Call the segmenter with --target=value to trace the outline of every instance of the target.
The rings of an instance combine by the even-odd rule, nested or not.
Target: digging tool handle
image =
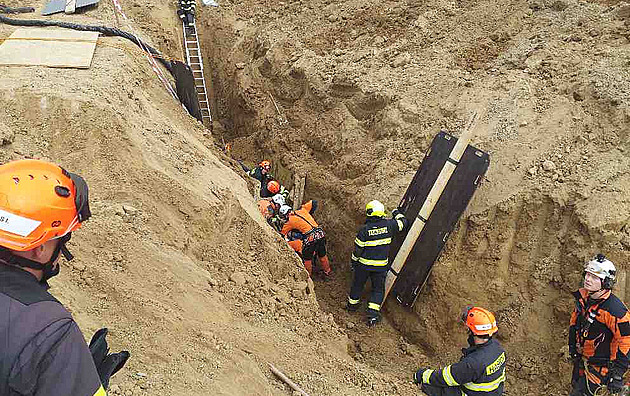
[[[304,396],[310,396],[305,392],[302,389],[282,373],[271,364],[270,363],[270,368],[273,374],[274,374],[284,382],[290,386],[290,387],[301,395]]]

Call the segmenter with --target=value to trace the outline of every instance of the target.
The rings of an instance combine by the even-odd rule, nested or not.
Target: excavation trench
[[[467,336],[457,320],[462,306],[474,302],[497,313],[500,330],[498,337],[509,353],[507,389],[515,394],[566,393],[570,368],[566,358],[566,328],[573,304],[569,292],[579,286],[583,262],[596,251],[605,251],[619,263],[627,261],[630,237],[624,203],[607,204],[604,196],[614,200],[614,189],[628,189],[629,179],[618,166],[589,163],[598,170],[586,173],[584,151],[606,152],[622,164],[628,164],[627,155],[614,150],[605,138],[615,129],[616,145],[628,146],[625,110],[617,110],[599,95],[588,105],[595,116],[586,130],[598,130],[589,141],[573,134],[570,128],[555,128],[554,120],[568,118],[587,104],[566,104],[565,96],[544,96],[544,100],[560,104],[552,115],[540,110],[539,80],[523,81],[528,90],[492,88],[496,80],[481,73],[463,74],[482,81],[474,86],[460,83],[461,71],[444,72],[427,64],[412,77],[382,71],[398,63],[396,55],[380,54],[390,63],[373,68],[377,46],[366,53],[353,39],[340,34],[335,48],[325,48],[321,41],[294,34],[271,22],[248,25],[232,10],[221,15],[209,12],[202,15],[206,29],[200,34],[212,72],[215,102],[215,135],[232,144],[232,156],[252,163],[269,158],[286,171],[308,173],[305,198],[321,201],[316,218],[324,227],[335,277],[331,282],[315,282],[319,304],[349,336],[348,352],[358,361],[405,380],[420,366],[446,364],[457,359]],[[479,111],[481,120],[472,143],[491,154],[490,170],[448,242],[414,308],[408,311],[389,300],[384,309],[385,321],[373,330],[364,326],[361,314],[349,314],[343,310],[350,281],[349,260],[356,231],[363,221],[363,206],[371,199],[380,199],[391,209],[397,205],[437,131],[444,128],[457,135],[471,111]],[[622,263],[618,294],[629,298]],[[496,48],[480,62],[491,66],[502,49]],[[479,20],[493,20],[494,16],[468,10]],[[321,39],[324,28],[313,27],[313,34]],[[378,6],[370,3],[363,12],[377,12]],[[448,22],[456,37],[457,17]],[[560,165],[552,167],[543,161],[550,158]],[[602,192],[594,196],[584,192],[590,189]],[[534,122],[546,127],[527,129]],[[498,13],[512,14],[501,7]],[[480,38],[488,32],[475,32]]]

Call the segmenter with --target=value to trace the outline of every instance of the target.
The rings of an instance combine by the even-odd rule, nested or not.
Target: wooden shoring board
[[[488,154],[469,145],[461,157],[460,163],[455,169],[443,191],[404,265],[395,283],[391,293],[402,306],[413,306],[423,287],[426,283],[432,270],[457,223],[467,207],[489,166],[490,159]],[[420,196],[425,196],[428,192],[427,186],[418,186],[423,188],[414,191]]]
[[[441,195],[468,145],[472,134],[472,127],[477,116],[476,111],[470,119],[466,128],[460,137],[456,142],[448,157],[448,162],[445,163],[424,202],[417,217],[412,220],[411,226],[407,233],[403,242],[399,249],[387,275],[385,283],[385,291],[383,301],[385,301],[415,244]]]
[[[66,68],[89,68],[92,60],[99,34],[98,32],[87,32],[62,29],[38,28],[19,28],[13,34],[0,45],[0,65],[29,66],[42,66]]]
[[[305,184],[306,178],[306,174],[295,173],[295,177],[293,203],[295,208],[299,208],[303,202]]]

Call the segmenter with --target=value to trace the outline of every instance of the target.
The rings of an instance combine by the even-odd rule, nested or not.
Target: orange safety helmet
[[[270,161],[266,160],[264,160],[260,162],[259,166],[268,170],[270,169],[271,165]]]
[[[269,181],[267,185],[267,190],[273,194],[277,194],[280,190],[280,185],[278,181],[272,180],[273,181]]]
[[[69,233],[80,228],[83,221],[90,217],[87,185],[83,178],[69,172],[54,164],[39,160],[18,160],[0,166],[0,247],[16,251],[26,251],[31,250],[52,239],[64,237],[69,240]]]
[[[495,316],[489,311],[483,308],[474,306],[467,306],[462,315],[462,320],[474,335],[479,336],[491,336],[498,331]]]

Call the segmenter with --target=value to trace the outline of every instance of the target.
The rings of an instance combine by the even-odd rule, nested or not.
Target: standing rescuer
[[[584,275],[584,287],[573,293],[576,303],[570,322],[569,335],[569,352],[574,361],[571,396],[577,396],[601,394],[601,389],[605,386],[609,393],[616,394],[623,390],[623,376],[629,365],[628,353],[630,349],[630,316],[626,307],[611,291],[615,283],[616,271],[614,264],[603,255],[599,254],[586,264]]]
[[[462,321],[468,329],[469,336],[468,341],[469,347],[462,349],[462,357],[458,362],[436,370],[425,368],[420,369],[414,374],[413,382],[420,385],[423,392],[430,396],[500,396],[503,392],[505,379],[506,353],[500,343],[492,338],[498,329],[494,315],[483,308],[468,306],[462,314]]]
[[[0,165],[0,318],[0,395],[103,396],[110,376],[123,366],[129,355],[109,354],[105,339],[106,329],[97,332],[89,349],[80,330],[70,314],[48,291],[47,281],[59,272],[58,255],[62,254],[69,260],[73,258],[66,246],[72,232],[78,230],[91,215],[88,200],[88,188],[83,178],[48,162],[33,160],[22,160]]]
[[[358,310],[364,286],[368,278],[371,280],[372,290],[367,309],[367,323],[370,327],[381,320],[380,308],[384,297],[386,275],[390,267],[388,258],[391,242],[395,234],[404,230],[408,225],[408,221],[398,208],[392,212],[393,218],[389,219],[385,218],[385,207],[380,201],[372,200],[366,206],[366,221],[356,235],[354,250],[351,260],[351,266],[354,271],[353,281],[348,298],[347,310],[353,312]]]

